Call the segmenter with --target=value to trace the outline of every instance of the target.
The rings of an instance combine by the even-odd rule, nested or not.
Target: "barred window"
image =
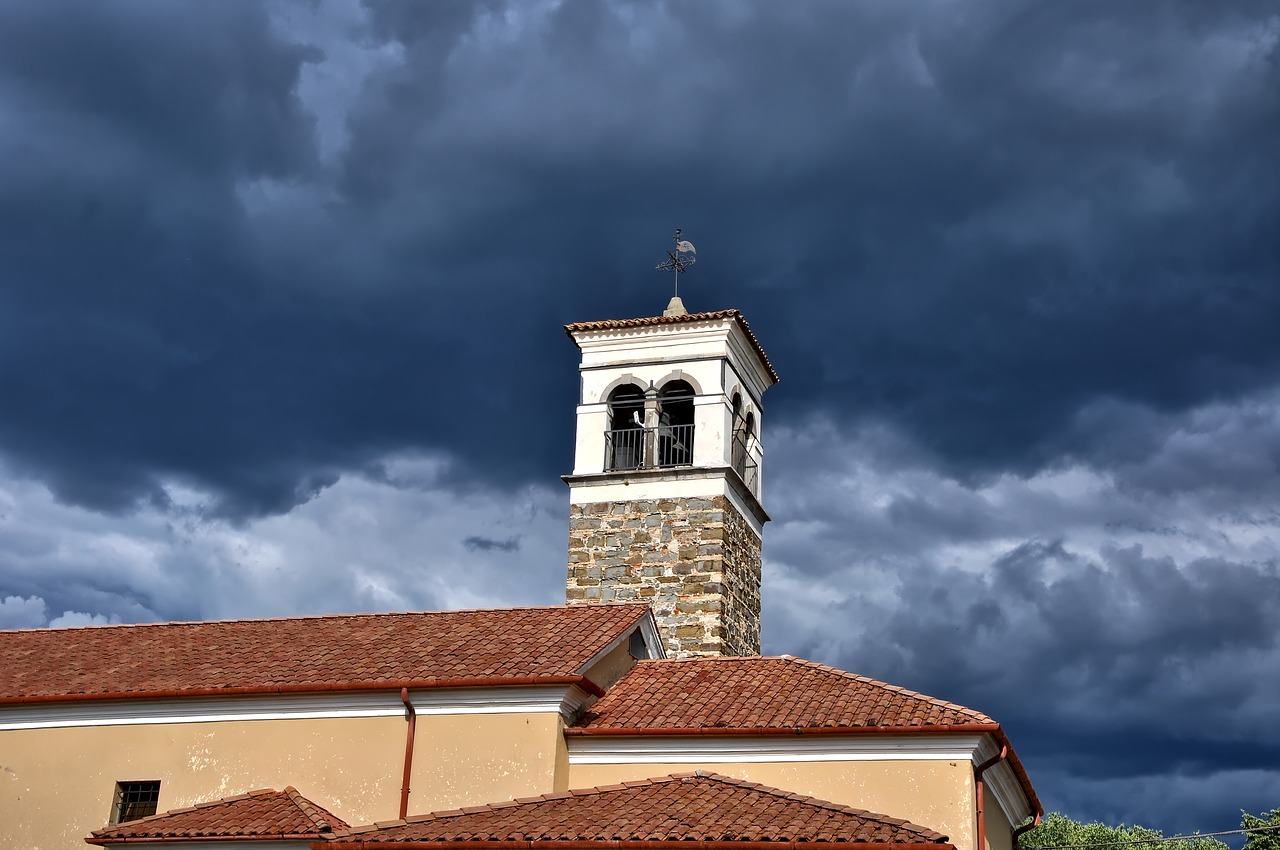
[[[157,810],[160,780],[153,781],[117,782],[113,807],[112,823],[120,823],[154,815]]]

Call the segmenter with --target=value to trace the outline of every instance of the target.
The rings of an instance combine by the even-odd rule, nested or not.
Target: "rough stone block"
[[[616,599],[638,599],[650,602],[671,652],[676,655],[718,654],[739,655],[759,652],[760,542],[746,522],[723,496],[705,499],[674,498],[573,506],[569,543],[569,566],[566,600],[575,604]]]

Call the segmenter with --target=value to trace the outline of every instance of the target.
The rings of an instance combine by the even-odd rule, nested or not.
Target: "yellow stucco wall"
[[[354,825],[397,818],[407,723],[402,716],[370,718],[265,720],[59,728],[0,732],[0,848],[84,848],[83,837],[108,821],[116,781],[161,780],[160,812],[265,787],[281,789],[289,784]],[[914,821],[949,835],[958,850],[975,850],[972,765],[966,760],[817,761],[769,763],[571,764],[559,715],[554,712],[418,715],[409,812],[413,814],[703,769]],[[989,790],[986,799],[989,850],[1011,850],[1010,827]]]
[[[161,780],[159,811],[163,811],[262,788],[292,786],[353,823],[397,816],[406,721],[398,717],[346,719],[270,720],[58,728],[0,732],[0,848],[85,848],[83,837],[108,823],[116,781]]]
[[[663,764],[570,764],[570,787],[583,788],[686,772],[702,769],[912,821],[949,835],[957,850],[974,850],[974,783],[970,761],[912,760],[886,761],[830,761],[818,762]],[[997,844],[992,850],[1003,850]]]
[[[637,661],[630,653],[629,641],[623,640],[620,644],[598,661],[585,672],[586,677],[602,689],[607,690],[636,665]]]
[[[986,850],[1013,850],[1012,833],[1013,829],[991,790],[990,785],[984,782],[984,810],[986,837]]]
[[[565,761],[561,719],[557,713],[418,716],[409,815],[550,793],[558,789],[557,764]],[[402,762],[396,773],[397,781],[401,774]],[[562,784],[568,777],[558,776]]]
[[[0,732],[0,850],[39,848],[85,848],[83,837],[108,823],[116,781],[161,780],[159,812],[264,788],[283,789],[288,784],[354,825],[398,818],[407,721],[401,716],[371,718],[259,720],[57,728]],[[568,775],[561,719],[555,712],[496,714],[418,715],[409,810],[412,814],[566,790]]]

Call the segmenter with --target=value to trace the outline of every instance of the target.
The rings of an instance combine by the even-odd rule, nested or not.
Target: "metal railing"
[[[731,460],[732,466],[752,493],[758,495],[759,468],[757,463],[748,450],[748,439],[745,434],[740,433],[733,438]]]
[[[656,429],[656,450],[655,467],[691,466],[693,462],[694,424],[684,425],[659,425]]]
[[[605,471],[614,471],[691,466],[693,461],[694,424],[679,425],[662,425],[652,428],[635,428],[605,431]]]
[[[632,470],[643,468],[647,442],[646,437],[647,430],[639,427],[630,429],[610,430],[605,432],[605,462],[604,467],[606,471]]]

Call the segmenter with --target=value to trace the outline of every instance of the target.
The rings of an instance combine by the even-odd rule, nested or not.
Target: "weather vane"
[[[678,284],[679,274],[685,271],[696,262],[696,252],[692,243],[682,239],[682,229],[676,228],[674,235],[674,249],[667,252],[668,259],[656,267],[657,270],[666,271],[673,271],[675,275],[675,288],[674,295],[678,300]]]

